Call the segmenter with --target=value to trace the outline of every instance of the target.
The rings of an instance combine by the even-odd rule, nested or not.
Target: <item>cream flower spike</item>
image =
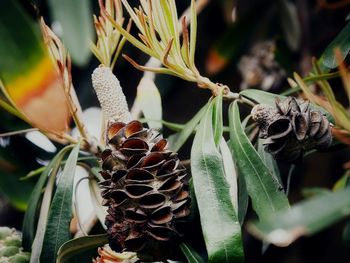
[[[102,65],[95,69],[92,75],[92,84],[94,89],[96,93],[102,109],[102,111],[107,121],[118,121],[127,123],[132,120],[131,114],[130,114],[125,96],[120,85],[119,81],[113,73],[111,69]]]

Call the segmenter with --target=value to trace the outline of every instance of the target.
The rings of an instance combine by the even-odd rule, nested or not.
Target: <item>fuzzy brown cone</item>
[[[186,175],[186,170],[180,164],[177,154],[167,150],[167,141],[156,131],[144,128],[140,122],[132,121],[127,124],[120,122],[111,123],[107,130],[107,147],[102,154],[102,175],[106,181],[100,183],[104,200],[103,205],[108,206],[108,214],[105,221],[110,239],[111,248],[117,247],[134,251],[142,250],[147,244],[156,241],[168,241],[176,232],[175,223],[189,214],[190,199],[188,190],[184,182]]]

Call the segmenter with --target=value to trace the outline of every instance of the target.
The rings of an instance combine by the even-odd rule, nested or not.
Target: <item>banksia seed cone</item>
[[[147,244],[151,245],[155,241],[168,241],[176,231],[175,224],[182,218],[189,214],[190,197],[184,181],[187,172],[179,163],[178,155],[166,149],[167,141],[156,131],[144,128],[140,122],[132,121],[127,124],[120,122],[111,123],[108,128],[106,139],[108,146],[102,154],[102,175],[106,181],[100,183],[103,190],[104,205],[108,207],[108,214],[105,221],[110,239],[110,244],[113,249],[117,247],[134,251],[139,251]]]
[[[292,162],[302,157],[304,151],[314,148],[319,149],[328,148],[332,141],[331,126],[326,117],[319,110],[312,110],[309,106],[309,102],[299,102],[293,97],[289,97],[282,102],[276,97],[276,108],[261,104],[255,106],[252,110],[252,118],[258,123],[260,130],[260,137],[264,139],[265,150],[273,155],[277,159],[285,159]]]
[[[30,258],[30,254],[26,252],[23,252],[21,246],[21,238],[19,234],[17,233],[15,229],[11,229],[6,227],[0,227],[0,263],[25,263],[29,262]]]

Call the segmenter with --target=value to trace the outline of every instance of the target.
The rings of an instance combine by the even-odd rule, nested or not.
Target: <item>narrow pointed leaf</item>
[[[48,221],[44,239],[43,247],[41,255],[41,262],[55,262],[57,253],[59,248],[62,244],[70,239],[70,233],[69,228],[72,215],[72,199],[73,185],[80,144],[77,144],[72,151],[69,156],[59,180],[56,191],[50,209]]]
[[[211,103],[200,123],[193,144],[191,152],[191,168],[195,192],[200,215],[201,224],[208,254],[208,262],[243,262],[244,258],[242,244],[240,225],[231,199],[229,185],[225,178],[225,172],[223,164],[223,159],[218,149],[215,144],[213,130],[213,110],[215,98]]]
[[[301,36],[301,27],[296,6],[294,3],[288,0],[280,0],[278,3],[279,5],[281,25],[283,30],[284,36],[285,39],[288,45],[291,50],[295,51],[299,48],[300,44]]]
[[[329,69],[337,68],[338,64],[334,51],[337,47],[339,49],[341,57],[343,60],[349,54],[350,48],[350,22],[348,22],[345,26],[339,33],[336,37],[327,47],[320,59],[320,65],[321,65]]]
[[[225,172],[225,177],[229,186],[231,199],[237,216],[238,212],[238,197],[237,174],[233,159],[233,157],[231,153],[228,145],[226,141],[222,137],[221,142],[219,147],[223,160],[223,164]]]
[[[40,208],[39,219],[37,225],[37,227],[35,237],[33,241],[32,247],[32,251],[30,259],[30,263],[35,263],[39,261],[43,245],[43,242],[46,228],[48,219],[49,210],[55,185],[56,177],[58,170],[52,171],[52,172],[46,185],[45,190],[43,196],[43,200]]]
[[[249,203],[249,196],[244,176],[240,176],[239,178],[238,176],[238,190],[239,188],[238,195],[238,218],[241,226],[243,226],[248,209]],[[233,158],[235,158],[234,156],[233,154]]]
[[[223,126],[222,107],[222,101],[223,95],[222,91],[221,91],[215,100],[215,104],[213,108],[213,113],[214,133],[214,140],[217,147],[220,143],[222,136],[223,130]]]
[[[195,0],[191,0],[191,14],[190,33],[190,62],[193,68],[194,66],[195,68],[195,51],[196,47],[197,29],[197,13],[195,4]]]
[[[81,237],[67,241],[59,248],[56,263],[64,263],[74,256],[84,252],[84,251],[102,246],[107,243],[108,243],[108,236],[105,234],[100,234],[98,235],[93,235]]]
[[[284,96],[268,92],[260,90],[254,89],[248,89],[241,91],[240,94],[245,97],[255,101],[260,104],[264,104],[272,106],[275,106],[275,101],[276,97],[281,98],[279,99],[283,100],[287,97],[285,96]]]
[[[187,140],[189,137],[193,132],[197,126],[197,125],[205,113],[208,107],[208,103],[188,122],[185,126],[181,131],[181,132],[174,134],[168,137],[168,140],[170,145],[169,147],[172,151],[177,152]]]
[[[235,103],[231,104],[229,112],[230,130],[230,144],[235,157],[235,161],[239,171],[239,175],[244,177],[248,193],[252,200],[253,208],[259,217],[259,218],[263,218],[279,210],[288,208],[289,206],[288,200],[285,194],[281,191],[279,182],[271,175],[270,171],[266,166],[244,132],[244,130],[241,124],[239,110],[237,103],[236,101]]]
[[[320,231],[346,217],[350,215],[350,201],[349,197],[350,193],[350,188],[344,188],[346,189],[333,193],[323,194],[298,204],[287,210],[283,210],[269,216],[258,222],[254,222],[249,224],[248,228],[251,233],[260,238],[279,246],[287,246],[298,238],[305,235],[311,235]]]
[[[189,245],[183,242],[183,243],[180,244],[180,248],[181,250],[184,254],[185,255],[188,262],[189,263],[205,263],[204,259]]]
[[[89,61],[91,54],[89,47],[89,43],[93,41],[94,33],[93,35],[92,6],[91,1],[67,0],[49,0],[49,9],[57,23],[61,26],[63,33],[62,35],[64,43],[70,54],[74,63],[83,66]]]
[[[283,187],[279,169],[276,161],[271,154],[267,152],[264,150],[263,141],[262,139],[258,139],[258,153],[263,162],[270,171],[271,175],[275,178],[275,180],[279,182],[280,186],[280,190]]]
[[[343,189],[348,186],[350,186],[350,170],[347,170],[340,179],[338,179],[336,183],[335,183],[333,187],[333,191],[335,191]]]
[[[31,245],[34,239],[34,235],[36,227],[36,223],[35,222],[37,209],[39,205],[40,198],[42,194],[42,189],[43,189],[48,178],[51,173],[57,171],[61,163],[64,155],[73,147],[69,146],[64,148],[55,156],[42,173],[33,190],[29,199],[28,206],[24,217],[22,229],[22,242],[23,248],[27,251],[31,251]]]

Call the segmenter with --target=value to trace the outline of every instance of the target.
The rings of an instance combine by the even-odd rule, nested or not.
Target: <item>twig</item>
[[[28,133],[28,132],[39,131],[39,129],[37,128],[28,128],[30,129],[25,129],[16,131],[8,132],[0,134],[0,138],[3,137],[13,136],[16,135]]]
[[[44,19],[41,17],[41,30],[44,36],[44,40],[46,43],[50,55],[55,62],[56,60],[56,67],[59,72],[62,82],[62,86],[66,99],[68,108],[75,124],[83,140],[89,144],[90,142],[90,137],[85,128],[84,124],[82,120],[82,110],[75,91],[73,86],[71,72],[71,60],[69,54],[63,45],[61,41],[54,33],[45,23]],[[69,142],[73,142],[72,137],[68,136],[65,134],[62,135],[60,134],[58,135],[66,138]]]

